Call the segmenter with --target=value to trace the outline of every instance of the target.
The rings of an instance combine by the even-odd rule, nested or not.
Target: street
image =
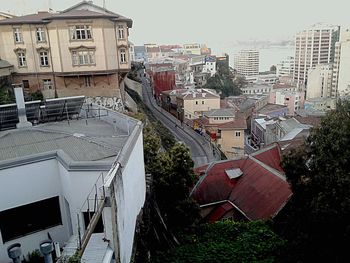
[[[160,122],[171,131],[177,141],[180,141],[186,144],[190,148],[191,155],[196,167],[197,167],[216,160],[220,160],[220,156],[217,152],[213,154],[212,146],[209,140],[195,132],[192,128],[184,124],[182,127],[179,120],[169,113],[157,105],[152,94],[152,90],[146,77],[141,76],[142,80],[142,84],[143,98],[145,103]]]

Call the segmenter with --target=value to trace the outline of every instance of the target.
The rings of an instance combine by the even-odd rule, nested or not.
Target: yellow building
[[[95,5],[90,1],[84,1],[59,13],[41,12],[34,14],[0,20],[0,57],[15,66],[13,77],[15,83],[22,83],[25,90],[30,92],[42,89],[45,97],[62,96],[85,95],[90,98],[98,96],[111,98],[120,97],[121,82],[130,68],[128,45],[128,29],[132,27],[132,20]]]
[[[213,110],[209,112],[205,113],[206,120],[205,127],[206,130],[216,142],[216,143],[226,156],[228,158],[233,158],[240,157],[244,155],[245,136],[245,129],[247,129],[246,121],[243,115],[236,112],[232,109],[220,109],[218,110]]]
[[[182,90],[176,95],[177,103],[177,108],[183,113],[183,117],[189,119],[195,119],[202,116],[204,112],[209,111],[213,109],[220,109],[220,96],[213,91],[206,89],[189,89],[187,90]]]

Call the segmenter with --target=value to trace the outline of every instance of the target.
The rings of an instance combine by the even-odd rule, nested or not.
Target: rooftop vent
[[[242,169],[236,168],[234,169],[226,169],[225,171],[226,175],[230,178],[228,179],[234,179],[239,177],[244,174],[243,173],[241,170]]]
[[[19,263],[21,262],[20,257],[22,253],[21,250],[21,244],[17,243],[10,245],[7,249],[8,255],[13,261],[15,263]]]

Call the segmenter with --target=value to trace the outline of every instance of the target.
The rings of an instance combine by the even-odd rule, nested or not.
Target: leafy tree
[[[292,152],[284,158],[283,165],[293,191],[293,196],[287,207],[276,219],[276,229],[289,240],[285,261],[294,262],[348,262],[348,252],[345,244],[350,244],[350,170],[349,166],[350,160],[350,102],[344,102],[337,105],[337,110],[331,112],[322,120],[320,128],[312,131],[303,148]]]
[[[218,74],[215,74],[215,75],[209,78],[204,88],[214,89],[219,93],[220,93],[221,98],[223,98],[234,95],[240,95],[241,93],[240,87],[241,89],[240,83],[232,81],[232,79],[226,76]]]
[[[272,65],[270,68],[271,73],[272,72],[276,72],[277,69],[275,65]]]
[[[158,154],[153,164],[153,175],[155,190],[156,200],[167,221],[171,227],[175,228],[187,226],[193,223],[198,217],[198,210],[197,206],[192,199],[189,198],[189,193],[194,184],[196,179],[193,170],[193,162],[190,155],[189,149],[184,144],[177,144],[169,150],[171,151]]]
[[[198,263],[221,262],[275,262],[280,249],[284,246],[284,241],[280,238],[264,223],[260,221],[242,223],[231,221],[217,222],[213,224],[204,225],[198,228],[194,234],[188,234],[183,237],[184,243],[174,249],[169,250],[165,252],[160,252],[153,262],[175,262],[179,263],[186,262]]]

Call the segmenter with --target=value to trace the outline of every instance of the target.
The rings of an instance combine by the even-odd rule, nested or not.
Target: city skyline
[[[339,25],[344,29],[350,26],[347,16],[347,2],[343,0],[334,0],[331,5],[319,5],[318,1],[308,1],[296,0],[289,4],[276,0],[243,2],[224,0],[217,1],[215,5],[208,5],[179,0],[173,5],[164,4],[162,0],[124,2],[108,0],[94,0],[94,4],[102,6],[104,1],[107,9],[132,19],[134,23],[130,33],[130,40],[137,45],[154,42],[163,44],[199,42],[214,46],[221,44],[229,46],[240,40],[293,40],[296,33],[316,23],[321,22]],[[67,6],[71,6],[82,1],[79,0],[64,0],[60,1],[48,0],[17,0],[2,3],[1,11],[18,15],[22,15],[50,9],[57,11],[64,10]],[[315,6],[317,6],[317,12],[315,12]],[[236,12],[237,8],[241,11]]]

